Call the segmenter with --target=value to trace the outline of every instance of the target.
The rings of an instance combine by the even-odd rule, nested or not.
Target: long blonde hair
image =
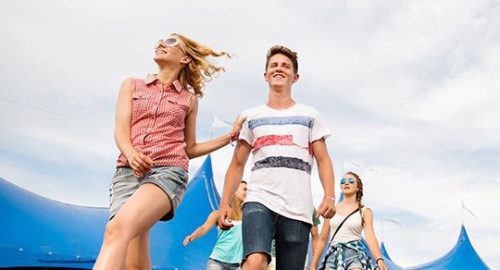
[[[242,211],[241,207],[243,202],[239,200],[236,196],[233,196],[232,201],[231,199],[230,205],[232,210],[231,219],[236,220],[241,220],[242,218]]]
[[[232,210],[231,219],[236,220],[241,220],[242,218],[242,207],[243,201],[234,194],[230,202],[230,206]],[[242,180],[240,184],[240,185],[243,184],[247,185],[247,182],[243,180]],[[240,188],[239,186],[238,189]]]
[[[182,47],[187,55],[192,59],[180,72],[180,81],[184,88],[188,89],[188,85],[193,89],[195,96],[200,98],[204,95],[202,89],[205,85],[205,82],[211,81],[212,77],[218,73],[226,70],[221,66],[216,65],[207,60],[207,56],[218,57],[224,56],[231,58],[230,54],[224,51],[218,52],[207,46],[199,43],[185,36],[179,34],[173,33],[173,35],[179,38],[183,46]]]

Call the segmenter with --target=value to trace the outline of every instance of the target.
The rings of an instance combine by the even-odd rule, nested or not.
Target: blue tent
[[[0,268],[29,267],[91,269],[94,263],[102,242],[104,229],[108,218],[108,208],[85,207],[66,204],[48,199],[25,190],[0,178]],[[211,160],[209,156],[189,184],[185,198],[178,209],[175,219],[169,222],[161,222],[154,226],[151,232],[151,252],[153,269],[204,269],[207,260],[217,235],[216,230],[212,230],[204,237],[193,242],[187,247],[182,247],[182,241],[184,237],[205,221],[210,212],[217,208],[220,200],[213,181]]]
[[[420,265],[412,267],[402,268],[396,265],[391,259],[383,243],[381,248],[384,259],[389,262],[388,267],[390,269],[425,270],[447,270],[451,269],[456,270],[488,270],[487,265],[482,260],[474,249],[467,234],[465,227],[462,225],[458,240],[454,247],[445,255],[433,261]]]
[[[445,269],[468,270],[472,269],[477,270],[487,270],[489,269],[479,256],[473,247],[466,231],[465,227],[462,224],[459,236],[457,242],[453,248],[445,255],[439,258],[428,263],[423,264],[418,266],[407,268],[410,270],[443,270]]]
[[[388,253],[385,247],[385,245],[382,241],[381,245],[380,249],[381,249],[382,256],[389,270],[400,270],[405,269],[393,262]]]
[[[108,218],[108,208],[85,207],[66,204],[48,199],[20,188],[0,178],[0,268],[33,267],[75,269],[92,269],[102,241],[104,229]],[[220,198],[214,186],[211,159],[209,155],[189,184],[184,200],[178,209],[175,219],[169,222],[160,222],[151,230],[151,252],[153,269],[203,269],[217,236],[216,230],[212,230],[204,237],[193,242],[187,247],[181,246],[184,237],[205,221],[210,212],[218,208]],[[459,238],[454,248],[444,256],[431,262],[406,269],[413,270],[472,269],[476,270],[489,269],[474,250],[464,227],[462,226]],[[390,270],[405,269],[392,262],[383,242],[380,249]]]

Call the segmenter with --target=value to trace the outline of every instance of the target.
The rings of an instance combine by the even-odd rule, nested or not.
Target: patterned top
[[[153,167],[164,166],[175,166],[180,167],[187,171],[189,159],[185,150],[186,145],[184,135],[185,119],[189,111],[190,101],[193,94],[183,88],[178,80],[164,88],[156,75],[149,75],[146,80],[140,79],[133,79],[134,87],[132,97],[131,138],[133,147],[138,151],[150,157],[153,161]],[[126,157],[121,153],[117,162],[117,167],[129,167]]]
[[[253,154],[251,179],[248,184],[248,190],[245,202],[257,202],[261,203],[271,210],[286,217],[312,224],[313,206],[310,180],[314,157],[312,149],[312,142],[329,136],[330,132],[318,111],[311,107],[297,103],[288,109],[277,110],[265,105],[244,111],[241,115],[248,117],[243,125],[239,139],[245,141],[251,145]]]
[[[344,243],[339,242],[329,246],[329,247],[321,265],[320,270],[325,269],[326,263],[330,256],[333,256],[334,259],[333,264],[336,265],[336,270],[346,270],[346,259],[344,256],[344,250],[349,248],[357,252],[360,261],[362,265],[362,270],[375,270],[379,269],[377,265],[373,262],[371,258],[367,253],[364,245],[361,240],[356,240]]]

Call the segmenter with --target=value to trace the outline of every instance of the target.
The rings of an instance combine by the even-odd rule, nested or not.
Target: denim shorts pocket
[[[116,168],[115,172],[109,184],[109,205],[111,206],[112,203],[114,198],[115,190],[115,184],[117,181],[121,172],[121,169],[123,168]]]

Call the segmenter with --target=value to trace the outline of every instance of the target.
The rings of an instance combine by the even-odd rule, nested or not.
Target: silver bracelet
[[[336,199],[335,196],[324,196],[324,198],[330,199],[334,201],[335,203]]]

